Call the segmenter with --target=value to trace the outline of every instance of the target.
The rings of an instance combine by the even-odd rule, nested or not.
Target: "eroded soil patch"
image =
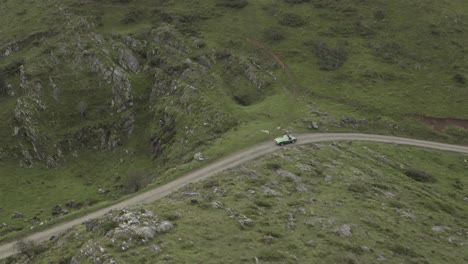
[[[468,129],[468,121],[467,119],[445,118],[440,118],[430,117],[419,115],[414,118],[430,126],[434,129],[438,131],[440,131],[444,130],[450,126],[455,126],[460,127],[466,129]]]

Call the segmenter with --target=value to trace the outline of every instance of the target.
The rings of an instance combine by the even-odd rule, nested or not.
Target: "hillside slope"
[[[399,146],[344,142],[346,143],[318,144],[287,148],[241,166],[225,171],[210,179],[188,186],[153,204],[127,209],[115,210],[98,219],[89,221],[42,245],[27,247],[24,252],[34,257],[32,263],[94,263],[98,260],[103,263],[220,263],[291,263],[373,263],[383,261],[387,263],[462,263],[468,260],[466,252],[468,238],[466,234],[468,211],[466,187],[467,155],[446,153]],[[21,254],[16,260],[29,258]],[[14,263],[13,257],[5,263]]]
[[[196,0],[186,1],[164,0],[63,0],[25,1],[5,0],[0,5],[0,132],[0,201],[7,201],[0,206],[1,239],[54,222],[67,214],[75,214],[140,190],[149,184],[157,185],[169,181],[184,171],[200,166],[195,157],[214,160],[225,154],[286,131],[298,132],[316,128],[322,131],[367,131],[462,143],[467,144],[468,92],[466,80],[468,68],[466,56],[468,12],[467,1],[455,0],[447,3],[434,0],[414,2],[400,1],[338,1]],[[432,129],[431,122],[445,122],[447,117],[454,121]]]

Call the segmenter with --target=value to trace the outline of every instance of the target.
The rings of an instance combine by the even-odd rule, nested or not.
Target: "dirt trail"
[[[106,213],[113,209],[137,205],[150,203],[162,198],[188,184],[205,179],[229,168],[235,167],[245,162],[273,152],[282,149],[271,142],[265,142],[252,147],[238,152],[195,171],[187,174],[167,184],[146,192],[114,205],[88,214],[77,219],[62,223],[43,231],[26,236],[25,240],[42,241],[48,239],[52,236],[56,236],[64,231],[89,219],[100,217]],[[412,139],[378,135],[351,133],[326,133],[322,134],[305,134],[297,135],[298,140],[297,145],[331,141],[360,141],[375,142],[414,146],[433,149],[457,152],[468,154],[468,147]],[[0,245],[0,260],[15,254],[14,246],[15,242]]]

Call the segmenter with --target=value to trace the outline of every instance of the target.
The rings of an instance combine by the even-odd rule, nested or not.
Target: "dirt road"
[[[188,184],[202,180],[212,176],[219,172],[239,165],[245,162],[275,151],[281,149],[271,141],[259,144],[250,148],[238,152],[195,171],[187,174],[169,183],[121,202],[112,206],[90,213],[77,219],[62,223],[48,229],[31,235],[25,238],[26,240],[41,241],[57,235],[62,232],[89,219],[96,218],[102,216],[109,211],[113,209],[148,203],[158,200],[184,186]],[[365,134],[347,133],[326,133],[324,134],[305,134],[297,135],[298,141],[295,145],[332,141],[362,141],[406,145],[456,152],[468,154],[468,147],[438,143],[434,142],[395,137],[387,136]],[[15,254],[14,247],[14,242],[0,245],[0,260]]]

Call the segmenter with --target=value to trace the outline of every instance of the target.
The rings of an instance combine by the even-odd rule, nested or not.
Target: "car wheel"
[[[293,140],[292,143],[296,143],[296,140]]]
[[[283,146],[285,144],[282,142],[278,145]]]

